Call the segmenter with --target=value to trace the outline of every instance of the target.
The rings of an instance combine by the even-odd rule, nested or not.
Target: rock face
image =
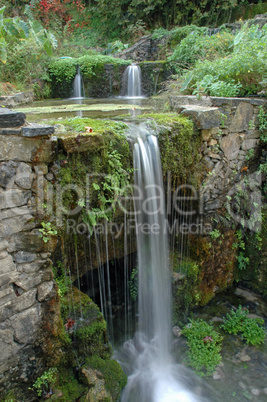
[[[42,241],[38,227],[36,195],[43,189],[41,185],[36,184],[37,176],[36,171],[41,162],[47,164],[53,157],[53,143],[49,138],[53,131],[52,127],[31,125],[25,126],[25,115],[4,108],[0,113],[1,140],[0,163],[0,390],[1,397],[11,388],[15,388],[17,383],[25,383],[25,390],[33,375],[37,375],[42,366],[41,359],[37,356],[35,346],[38,339],[40,345],[38,333],[43,324],[44,318],[51,321],[51,331],[54,331],[54,324],[49,314],[45,314],[46,303],[54,299],[56,306],[58,298],[51,269],[50,252],[43,259],[43,251],[53,251],[54,243],[46,244]],[[26,138],[22,137],[31,135],[35,138]],[[39,362],[36,367],[37,357]]]

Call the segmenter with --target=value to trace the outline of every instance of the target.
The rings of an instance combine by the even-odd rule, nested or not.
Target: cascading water
[[[142,96],[141,85],[141,70],[139,66],[134,63],[127,67],[127,68],[125,72],[127,80],[127,97],[140,97]]]
[[[76,98],[80,98],[84,97],[84,87],[82,78],[79,66],[77,72],[77,73],[74,80],[73,87],[73,97]]]
[[[162,174],[159,150],[156,137],[150,133],[145,127],[141,126],[134,140],[134,165],[136,194],[134,200],[137,237],[139,288],[138,292],[139,316],[138,331],[133,339],[124,343],[122,350],[115,353],[115,357],[119,362],[128,376],[128,383],[122,394],[121,402],[170,402],[174,401],[187,402],[204,401],[189,390],[190,386],[188,382],[190,377],[184,367],[173,363],[170,352],[171,338],[171,276],[168,261],[168,251],[167,236],[165,232],[165,207]]]

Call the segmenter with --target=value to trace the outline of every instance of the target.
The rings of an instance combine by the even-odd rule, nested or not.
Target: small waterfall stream
[[[128,376],[128,383],[122,394],[121,402],[161,402],[166,401],[193,402],[202,400],[190,391],[188,381],[190,377],[184,367],[173,363],[170,352],[171,340],[171,276],[169,268],[167,236],[165,232],[165,205],[160,155],[156,137],[149,132],[145,127],[140,126],[137,134],[131,135],[134,145],[134,161],[135,185],[138,193],[135,197],[135,210],[138,256],[138,272],[139,282],[138,307],[139,315],[138,330],[133,339],[124,343],[122,350],[116,352],[115,357],[119,362]]]
[[[126,96],[129,97],[140,97],[142,96],[141,83],[141,70],[139,66],[134,63],[127,67],[126,71],[125,69],[125,73],[127,80],[127,91]]]
[[[79,66],[77,72],[77,73],[74,80],[73,87],[73,97],[76,98],[83,98],[84,96],[84,86],[80,70]]]

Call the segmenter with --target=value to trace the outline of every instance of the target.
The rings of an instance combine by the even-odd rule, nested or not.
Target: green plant
[[[58,286],[58,293],[61,298],[69,291],[72,283],[71,278],[67,275],[66,271],[62,262],[58,261],[56,267],[52,267],[52,270],[54,274],[54,279]]]
[[[233,309],[224,318],[224,323],[221,327],[223,330],[231,334],[236,334],[240,333],[243,340],[250,344],[254,345],[263,343],[265,339],[266,334],[264,328],[264,320],[259,318],[249,318],[248,315],[249,313],[247,309],[243,309],[240,304],[238,308],[235,312]]]
[[[50,369],[46,371],[39,377],[37,379],[33,385],[33,387],[36,391],[38,397],[45,396],[50,393],[51,389],[55,383],[57,378],[57,374],[58,372],[57,368],[50,368]]]
[[[182,332],[187,338],[187,344],[189,349],[188,353],[187,353],[190,365],[201,375],[211,375],[214,371],[216,367],[221,361],[221,350],[222,336],[210,325],[203,320],[199,319],[195,320],[191,319],[189,323],[184,327]]]
[[[58,232],[57,231],[53,226],[51,222],[41,222],[42,228],[43,229],[39,229],[40,235],[39,235],[46,244],[49,240],[51,236],[53,236],[57,235]]]
[[[214,59],[198,60],[195,65],[194,69],[184,74],[182,81],[181,90],[187,90],[192,93],[195,85],[203,80],[207,76],[212,76],[213,80],[209,79],[212,84],[216,84],[212,89],[212,94],[218,94],[228,96],[238,96],[254,94],[264,89],[264,80],[266,77],[266,66],[265,68],[267,53],[267,23],[260,31],[257,26],[251,26],[250,28],[246,25],[243,27],[230,46],[226,55],[220,55]],[[255,57],[256,52],[258,57]]]

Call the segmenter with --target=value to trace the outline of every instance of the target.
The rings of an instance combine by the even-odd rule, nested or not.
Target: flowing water
[[[134,201],[135,209],[138,256],[138,309],[139,313],[138,330],[133,339],[124,343],[122,350],[116,352],[115,357],[120,363],[128,376],[128,383],[122,395],[122,402],[144,402],[199,401],[205,400],[188,389],[192,387],[188,382],[190,376],[185,368],[172,362],[170,347],[171,343],[171,277],[168,260],[168,250],[167,237],[165,233],[165,207],[161,164],[157,138],[140,125],[137,135],[131,135],[133,142],[135,186],[136,192]]]
[[[128,66],[125,72],[125,73],[127,77],[127,97],[140,97],[142,96],[141,83],[141,71],[140,67],[136,64],[131,64],[133,65]]]
[[[84,86],[82,78],[80,71],[80,68],[78,67],[77,73],[74,80],[73,87],[73,97],[76,98],[80,98],[84,97]]]

